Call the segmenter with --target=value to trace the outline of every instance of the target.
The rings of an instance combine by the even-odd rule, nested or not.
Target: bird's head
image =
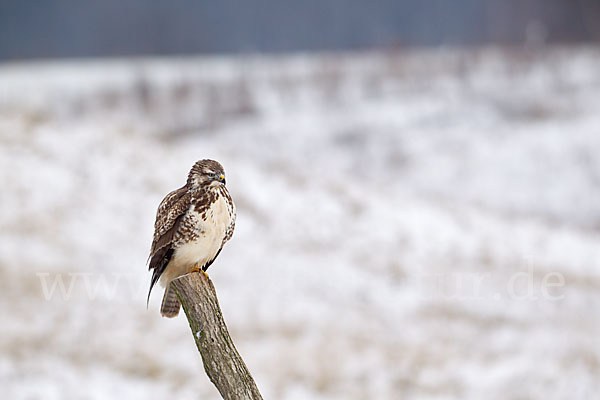
[[[225,183],[225,174],[223,166],[215,160],[204,159],[195,163],[188,175],[188,179],[187,181],[189,185],[205,187],[210,186],[217,186]]]

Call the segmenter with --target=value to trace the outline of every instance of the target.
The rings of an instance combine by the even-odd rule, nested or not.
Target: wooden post
[[[237,351],[230,336],[222,315],[214,286],[206,274],[193,272],[172,281],[171,286],[175,291],[182,304],[198,349],[201,355],[206,373],[225,400],[252,399],[263,399],[256,385],[244,362]]]

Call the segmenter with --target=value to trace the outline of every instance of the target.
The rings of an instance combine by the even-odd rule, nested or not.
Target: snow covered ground
[[[592,399],[600,390],[600,48],[559,48],[533,52],[492,49],[259,57],[52,62],[0,65],[0,316],[0,389],[3,399],[177,399],[220,398],[204,373],[185,318],[161,319],[158,310],[161,295],[156,290],[147,311],[144,303],[150,276],[146,267],[156,208],[164,194],[182,184],[191,165],[201,157],[222,161],[239,211],[235,234],[209,272],[234,339],[266,399]]]

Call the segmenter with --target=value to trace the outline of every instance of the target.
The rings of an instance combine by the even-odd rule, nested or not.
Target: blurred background
[[[0,386],[6,399],[216,399],[220,397],[205,375],[185,318],[163,319],[159,313],[160,294],[154,293],[147,310],[145,302],[150,276],[146,266],[156,209],[165,194],[183,184],[189,169],[197,159],[214,158],[226,166],[228,187],[239,209],[235,235],[209,271],[234,340],[266,399],[592,399],[600,393],[600,105],[600,2],[595,0],[317,1],[77,1],[57,0],[50,2],[0,2],[0,310],[3,317],[0,339]]]

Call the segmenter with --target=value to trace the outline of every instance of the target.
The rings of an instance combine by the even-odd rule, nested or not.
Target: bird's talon
[[[205,272],[197,265],[196,265],[192,268],[191,272]]]
[[[198,265],[200,264],[197,264],[192,268],[191,273],[202,273],[208,280],[209,278],[209,277],[207,273]]]

